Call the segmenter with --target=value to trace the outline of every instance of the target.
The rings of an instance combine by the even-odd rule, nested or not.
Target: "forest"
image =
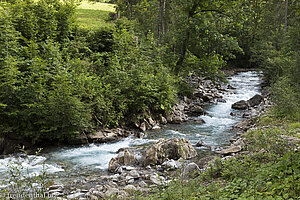
[[[237,68],[258,69],[263,71],[266,85],[270,88],[273,105],[267,117],[272,129],[283,125],[295,127],[293,130],[299,139],[300,99],[300,1],[294,0],[112,0],[116,11],[104,15],[105,26],[84,26],[79,23],[77,11],[80,2],[75,0],[3,0],[0,4],[0,137],[14,134],[35,144],[56,143],[63,143],[81,133],[90,133],[102,128],[133,127],[136,120],[145,118],[150,113],[160,116],[165,116],[177,101],[178,96],[193,96],[193,88],[186,83],[186,78],[193,74],[214,81],[225,80],[226,76],[223,71]],[[241,168],[255,170],[264,175],[271,169],[269,176],[279,181],[271,185],[272,180],[265,180],[266,186],[258,185],[262,177],[245,181],[245,177],[237,177],[230,172],[230,167],[239,165],[238,160],[226,165],[221,164],[208,173],[210,178],[228,180],[233,187],[223,187],[225,182],[211,181],[207,176],[203,183],[211,186],[207,189],[199,188],[191,182],[186,186],[187,190],[179,194],[171,192],[178,189],[182,185],[177,183],[158,196],[148,197],[152,199],[168,199],[175,198],[193,199],[249,199],[249,195],[254,193],[262,199],[295,199],[299,192],[299,175],[288,167],[299,166],[299,150],[292,150],[285,153],[271,152],[269,156],[260,157],[251,164],[249,158],[245,159]],[[281,177],[275,177],[280,167],[288,171]],[[291,161],[290,154],[297,162],[290,162],[290,166],[283,166],[286,160]],[[270,163],[276,163],[276,171]],[[207,193],[205,197],[200,192]]]

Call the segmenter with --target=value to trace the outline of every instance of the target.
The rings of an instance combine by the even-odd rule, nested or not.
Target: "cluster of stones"
[[[165,173],[170,171],[177,172],[178,169],[181,169],[179,174],[182,179],[188,179],[196,176],[202,171],[197,164],[188,160],[197,156],[197,152],[196,151],[188,140],[180,138],[173,138],[171,139],[160,139],[142,152],[142,156],[140,156],[132,149],[120,149],[116,158],[112,158],[109,164],[109,171],[112,175],[107,175],[100,177],[101,183],[94,186],[88,189],[79,189],[67,192],[63,185],[54,185],[50,187],[48,193],[60,199],[109,199],[113,197],[120,199],[124,199],[129,196],[132,192],[138,191],[142,193],[146,193],[150,191],[152,187],[159,185],[167,185],[173,180],[170,177],[166,178]]]

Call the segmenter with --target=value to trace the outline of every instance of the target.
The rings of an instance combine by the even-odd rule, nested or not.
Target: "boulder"
[[[192,104],[191,106],[190,104],[188,111],[189,115],[194,116],[196,116],[203,115],[205,112],[203,108],[201,106]]]
[[[124,152],[124,165],[134,165],[136,160],[135,156],[126,149]]]
[[[201,140],[200,140],[196,143],[196,147],[200,147],[205,146],[204,142]]]
[[[249,105],[247,101],[243,100],[242,100],[240,101],[239,101],[233,104],[232,103],[232,107],[231,105],[232,109],[243,110],[245,110],[249,108]]]
[[[192,163],[187,164],[184,168],[183,172],[181,173],[181,177],[184,179],[188,179],[197,177],[200,173],[201,171],[199,167],[196,163],[192,162]]]
[[[196,150],[194,149],[192,145],[187,139],[181,138],[174,138],[166,140],[167,139],[161,139],[147,148],[145,153],[144,162],[143,162],[145,167],[146,166],[150,164],[154,165],[161,164],[165,161],[169,159],[171,159],[178,160],[179,158],[188,159],[195,157],[197,154]]]
[[[251,98],[247,101],[251,107],[253,107],[259,105],[264,99],[261,95],[257,94]]]
[[[120,151],[117,156],[116,158],[112,158],[109,163],[108,170],[109,172],[116,173],[120,167],[120,166],[129,165],[135,165],[136,161],[135,155],[132,153],[127,149],[123,150],[125,151]]]
[[[121,166],[117,159],[116,158],[112,158],[109,163],[108,170],[108,171],[113,173],[117,172],[118,168]]]

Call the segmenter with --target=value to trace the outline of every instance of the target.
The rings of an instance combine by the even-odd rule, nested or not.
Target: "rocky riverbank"
[[[263,95],[256,95],[248,100],[246,99],[242,102],[246,105],[242,110],[239,108],[230,115],[238,115],[246,119],[240,122],[233,127],[237,132],[237,137],[231,140],[231,145],[220,149],[211,149],[216,155],[199,159],[195,150],[188,140],[179,138],[165,139],[161,139],[146,148],[144,147],[120,149],[116,158],[112,158],[109,164],[109,174],[93,179],[80,180],[76,181],[71,185],[60,186],[59,191],[49,188],[49,192],[68,199],[76,198],[87,199],[96,199],[101,198],[108,199],[114,197],[121,199],[130,196],[132,192],[138,191],[141,193],[146,193],[150,191],[152,187],[168,185],[174,178],[190,179],[194,177],[209,167],[208,163],[215,159],[216,156],[225,159],[236,156],[242,152],[247,144],[241,136],[247,129],[255,127],[254,119],[262,113],[271,105],[268,96],[268,92],[263,92]],[[178,112],[170,119],[183,119],[172,121],[166,117],[166,121],[170,123],[179,123],[192,120],[194,116],[187,108],[198,105],[203,109],[203,105],[210,102],[221,101],[222,93],[227,91],[225,87],[232,88],[230,85],[221,85],[215,87],[217,92],[208,96],[212,96],[209,101],[205,101],[200,95],[196,95],[196,98],[190,99],[183,97],[180,99],[179,103],[174,106],[173,112]],[[198,83],[205,81],[191,76],[192,81],[196,79]],[[205,93],[202,89],[194,93]],[[197,145],[200,146],[204,143],[199,141]],[[163,125],[157,123],[153,127]],[[150,125],[151,120],[146,120]],[[205,114],[204,109],[201,114]],[[84,184],[84,188],[79,186]],[[235,104],[231,105],[234,109]]]
[[[209,161],[213,160],[214,156],[205,157],[200,159],[197,156],[197,152],[187,139],[177,138],[161,139],[147,147],[122,148],[118,150],[118,155],[110,160],[109,166],[108,170],[109,174],[100,176],[94,175],[85,178],[75,179],[69,184],[54,184],[50,186],[48,192],[58,197],[70,199],[98,199],[104,198],[108,199],[114,197],[121,199],[130,196],[133,191],[138,191],[142,193],[147,193],[153,187],[167,185],[175,178],[189,179],[196,176],[208,167]],[[178,103],[173,107],[172,112],[164,116],[156,116],[149,113],[149,117],[137,120],[134,124],[135,128],[130,130],[121,129],[121,128],[109,130],[105,129],[100,130],[94,134],[83,134],[71,142],[74,144],[84,144],[94,142],[110,142],[131,135],[142,136],[146,130],[158,129],[168,123],[180,123],[197,120],[197,123],[206,123],[198,117],[206,114],[203,106],[216,102],[222,102],[226,100],[221,97],[229,91],[234,91],[233,87],[227,84],[217,83],[201,78],[194,76],[187,77],[187,82],[195,88],[193,98],[183,97],[179,97]],[[268,92],[263,92],[263,95],[256,95],[252,98],[243,100],[232,105],[232,108],[237,108],[230,114],[245,118],[245,120],[237,124],[233,127],[238,133],[236,138],[232,138],[231,145],[223,148],[211,149],[215,155],[224,159],[234,156],[242,152],[246,144],[241,136],[244,131],[254,126],[254,118],[260,115],[270,104],[268,97]],[[202,141],[198,141],[197,146],[206,145]]]

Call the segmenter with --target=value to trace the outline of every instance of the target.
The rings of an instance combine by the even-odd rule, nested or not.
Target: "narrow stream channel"
[[[232,112],[236,112],[231,109],[232,104],[240,100],[248,100],[256,94],[260,94],[261,72],[251,71],[246,72],[241,72],[228,78],[229,82],[235,89],[230,89],[223,96],[226,101],[225,103],[220,102],[206,106],[205,109],[208,115],[200,116],[206,123],[202,124],[196,123],[185,123],[177,125],[169,125],[158,131],[149,131],[146,137],[141,139],[132,137],[126,138],[116,142],[104,144],[92,144],[80,147],[72,147],[58,148],[47,150],[39,156],[31,156],[30,159],[25,158],[21,161],[24,168],[28,168],[31,173],[38,173],[44,168],[42,163],[46,163],[45,167],[47,168],[49,173],[52,173],[55,179],[69,179],[90,176],[94,174],[101,174],[106,173],[110,159],[116,156],[116,152],[121,148],[151,144],[161,138],[183,137],[189,139],[194,146],[199,140],[203,141],[206,146],[213,148],[228,145],[230,139],[234,137],[236,133],[231,130],[233,125],[242,120],[243,118],[229,115]],[[16,158],[11,157],[10,158],[0,159],[0,179],[6,177],[7,171],[7,164]],[[204,147],[195,147],[199,151],[200,156],[210,152],[210,148]]]

